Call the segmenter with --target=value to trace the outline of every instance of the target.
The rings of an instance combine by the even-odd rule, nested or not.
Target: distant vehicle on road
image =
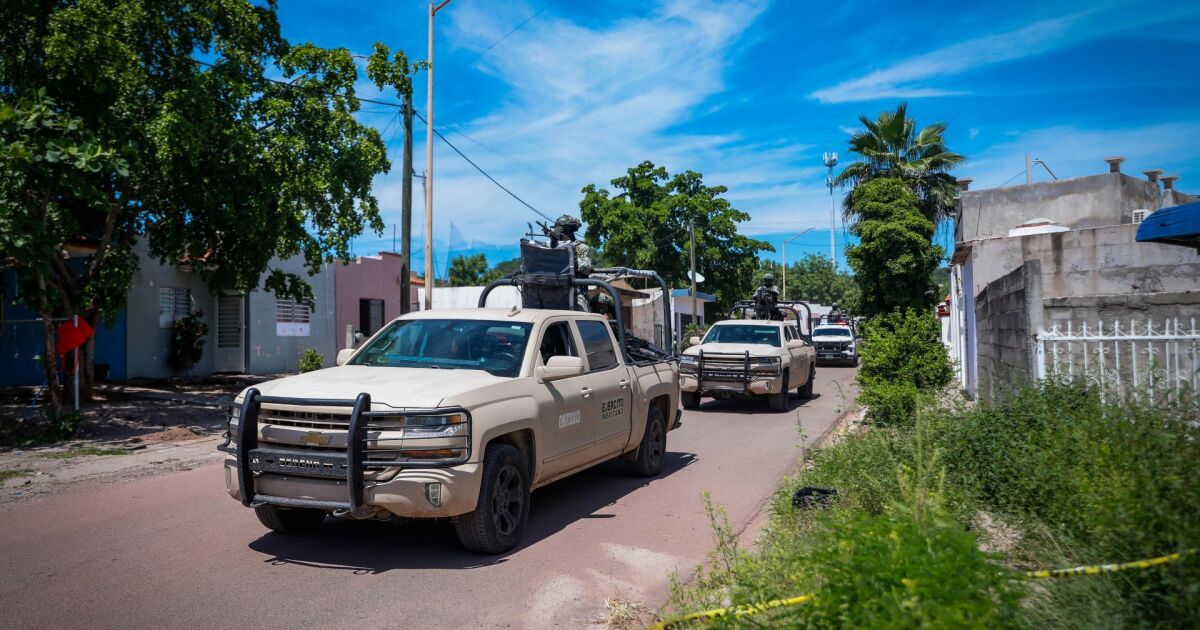
[[[847,364],[853,366],[858,365],[858,350],[854,330],[849,324],[839,323],[823,324],[814,329],[812,340],[816,349],[818,364]]]
[[[715,323],[702,339],[693,337],[690,341],[692,345],[680,355],[681,399],[685,410],[699,407],[703,395],[720,399],[766,396],[773,411],[787,411],[790,390],[795,389],[802,398],[811,398],[815,372],[816,358],[814,348],[801,334],[794,320],[733,320]]]

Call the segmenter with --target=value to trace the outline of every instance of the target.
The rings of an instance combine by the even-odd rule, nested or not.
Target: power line
[[[1002,187],[1014,180],[1018,177],[1026,172],[1025,170],[1022,170],[995,188]]]
[[[437,77],[435,82],[439,84],[447,75],[452,75],[468,65],[472,64],[500,43],[525,26],[557,1],[558,0],[551,0],[542,7],[500,38],[493,42],[469,60],[454,67],[444,74]]]
[[[455,125],[444,125],[443,128],[448,129],[480,147],[500,157],[520,166],[522,166],[552,181],[568,192],[576,193],[576,188],[571,185],[536,167],[531,164],[486,145],[478,141],[459,130]]]
[[[443,135],[437,128],[430,127],[435,135],[445,143],[461,157],[493,183],[523,205],[548,221],[555,221],[531,205],[500,183],[477,164],[469,158]],[[423,122],[428,123],[419,112],[414,110],[414,115]]]

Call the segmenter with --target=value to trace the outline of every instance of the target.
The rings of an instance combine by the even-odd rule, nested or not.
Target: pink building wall
[[[382,299],[384,303],[382,323],[387,323],[401,314],[401,294],[402,260],[401,255],[382,251],[379,255],[360,257],[346,264],[334,264],[335,273],[336,335],[338,348],[345,347],[345,333],[347,325],[360,326],[360,299]],[[415,309],[417,286],[411,286],[410,303]]]

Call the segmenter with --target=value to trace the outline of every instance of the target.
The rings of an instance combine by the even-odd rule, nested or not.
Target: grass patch
[[[2,486],[10,480],[30,475],[35,471],[30,470],[0,470],[0,486]]]
[[[88,456],[109,456],[126,455],[130,453],[127,449],[119,448],[85,447],[80,447],[54,452],[41,454],[42,457],[54,459],[70,459]]]
[[[1138,560],[1200,546],[1200,414],[1196,405],[1105,404],[1079,384],[1045,384],[1021,389],[999,403],[964,407],[923,403],[910,421],[848,434],[836,445],[812,454],[810,466],[784,483],[772,503],[772,516],[758,548],[741,552],[725,537],[719,508],[709,508],[718,549],[694,582],[674,588],[669,611],[679,613],[813,594],[812,601],[751,616],[717,620],[716,626],[785,625],[791,627],[1049,627],[1078,628],[1189,627],[1200,617],[1200,558],[1196,553],[1170,565],[1124,573],[1030,581],[1022,577],[1023,570]],[[836,487],[838,497],[828,509],[796,509],[790,503],[793,492],[803,486]]]

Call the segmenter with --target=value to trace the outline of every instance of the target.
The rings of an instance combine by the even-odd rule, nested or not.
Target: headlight
[[[780,363],[780,357],[764,357],[760,358],[751,358],[751,364],[757,366],[772,366],[776,365]]]
[[[455,413],[456,414],[434,415],[390,416],[380,418],[373,424],[375,428],[401,428],[404,439],[438,438],[452,437],[465,433],[467,429],[467,418],[465,414]]]
[[[236,437],[240,419],[241,403],[235,401],[231,406],[227,408],[227,432],[230,437]]]
[[[679,359],[681,364],[685,364],[694,365],[698,363],[698,357],[695,355],[681,355]]]

